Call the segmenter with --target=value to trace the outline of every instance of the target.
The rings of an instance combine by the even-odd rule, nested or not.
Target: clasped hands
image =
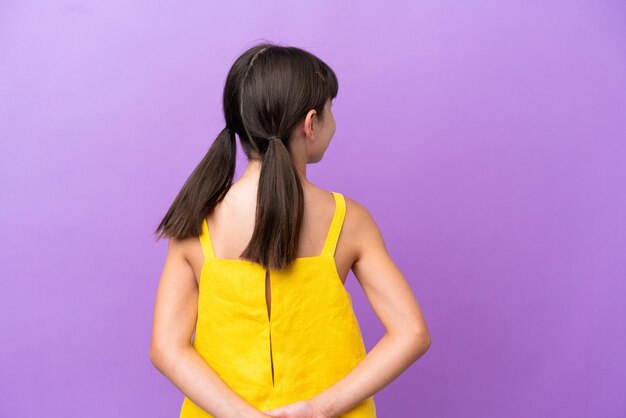
[[[320,409],[308,400],[305,400],[292,403],[270,410],[261,411],[265,416],[277,418],[332,418],[327,415]]]

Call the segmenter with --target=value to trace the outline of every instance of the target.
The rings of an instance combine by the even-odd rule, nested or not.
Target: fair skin
[[[373,309],[385,328],[386,333],[359,364],[343,378],[316,396],[270,410],[259,411],[236,394],[211,368],[192,347],[191,339],[197,317],[198,283],[204,255],[197,237],[179,241],[170,238],[168,245],[168,253],[158,287],[155,305],[150,355],[152,363],[194,403],[218,418],[326,418],[337,417],[384,388],[427,351],[431,342],[425,319],[408,283],[388,253],[379,228],[366,208],[346,196],[346,215],[335,253],[337,269],[343,282],[352,270]],[[317,255],[321,250],[335,206],[332,194],[306,181],[306,164],[320,162],[336,130],[330,99],[325,105],[323,121],[312,109],[294,130],[289,140],[290,152],[302,179],[306,207],[301,240],[297,257]],[[211,231],[215,254],[219,257],[237,259],[250,238],[253,229],[260,160],[254,157],[225,197],[207,219]],[[268,309],[272,299],[267,289]]]

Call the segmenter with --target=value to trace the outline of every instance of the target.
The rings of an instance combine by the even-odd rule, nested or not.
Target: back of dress
[[[206,362],[234,392],[259,410],[269,410],[294,402],[310,398],[337,382],[361,361],[366,354],[359,325],[353,310],[351,297],[345,288],[337,271],[334,254],[345,216],[345,200],[342,194],[332,191],[335,201],[335,211],[322,252],[319,256],[297,257],[288,268],[282,271],[270,269],[269,273],[271,290],[271,316],[268,313],[265,290],[267,270],[255,262],[215,257],[207,223],[203,221],[200,241],[204,255],[199,285],[198,314],[193,346]],[[374,398],[370,397],[339,417],[345,418],[376,418]],[[213,417],[185,397],[179,418],[206,418]]]

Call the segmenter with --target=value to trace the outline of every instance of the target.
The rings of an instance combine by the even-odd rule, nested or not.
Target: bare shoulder
[[[355,265],[363,255],[364,251],[369,247],[375,246],[380,251],[387,251],[382,234],[378,226],[369,210],[364,205],[350,197],[344,195],[344,199],[346,204],[346,214],[344,222],[344,227],[346,235],[350,236],[350,241],[354,243],[357,257],[356,257]]]
[[[168,240],[167,257],[166,261],[175,265],[178,270],[185,269],[187,273],[191,272],[195,283],[197,285],[199,281],[199,271],[203,260],[203,256],[201,246],[198,237],[192,237],[181,239],[170,237]]]
[[[177,259],[182,262],[182,261],[187,262],[192,258],[196,245],[197,238],[193,237],[188,238],[184,239],[178,239],[174,237],[170,237],[168,240],[167,252],[167,256]]]
[[[387,255],[387,251],[383,237],[378,226],[369,210],[361,203],[343,193],[337,192],[343,196],[346,210],[340,236],[342,250],[337,252],[347,254],[346,258],[350,260],[350,264],[346,265],[346,270],[352,269],[356,273],[355,269],[358,269],[358,263],[367,255],[369,259]],[[314,205],[322,205],[330,207],[335,205],[331,191],[314,186],[311,189],[311,196],[310,198]]]

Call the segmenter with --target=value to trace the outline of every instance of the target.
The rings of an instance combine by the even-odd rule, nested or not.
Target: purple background
[[[0,2],[0,221],[4,237],[0,251],[0,417],[176,417],[184,396],[151,365],[148,354],[155,292],[166,252],[166,241],[155,242],[152,233],[183,183],[223,126],[221,94],[226,74],[235,57],[261,39],[306,48],[328,62],[338,74],[341,89],[333,107],[338,129],[323,162],[308,167],[311,181],[354,198],[370,210],[382,230],[391,255],[410,282],[427,319],[433,343],[426,355],[375,396],[380,417],[626,417],[626,23],[625,1],[446,1],[381,3],[211,2],[190,1]],[[348,280],[368,351],[385,332],[352,274]]]

